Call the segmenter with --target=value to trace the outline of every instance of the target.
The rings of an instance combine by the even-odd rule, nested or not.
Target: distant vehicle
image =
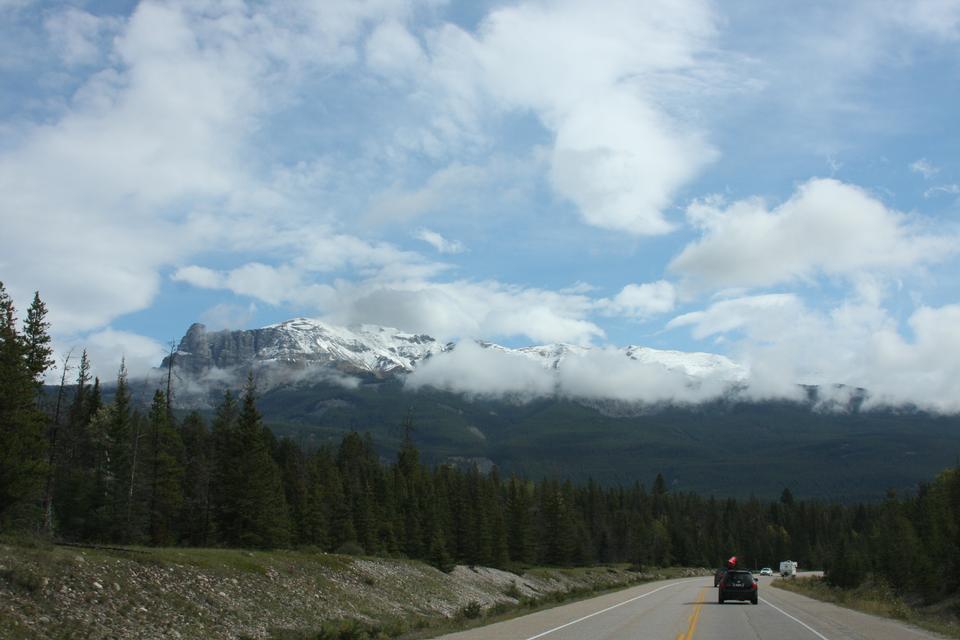
[[[754,605],[758,604],[758,579],[754,577],[750,571],[732,569],[727,571],[719,583],[718,596],[718,600],[719,604],[724,604],[726,600],[748,600]]]
[[[772,576],[773,572],[771,568],[767,567],[761,569],[760,574],[762,576]]]
[[[780,562],[780,573],[782,577],[795,577],[797,572],[798,566],[797,562],[788,560]]]

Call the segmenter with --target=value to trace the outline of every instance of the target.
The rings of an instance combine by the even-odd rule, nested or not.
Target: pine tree
[[[268,441],[265,437],[261,417],[255,403],[255,388],[251,374],[246,387],[237,423],[238,458],[234,462],[237,469],[237,484],[233,492],[233,501],[236,506],[237,528],[231,536],[239,546],[272,547],[288,544],[290,540],[290,527],[288,507],[285,498],[279,469],[271,454]]]
[[[97,408],[94,404],[99,402],[99,386],[91,387],[90,363],[85,350],[81,356],[73,399],[68,409],[65,423],[62,427],[57,442],[58,451],[54,478],[53,501],[56,506],[57,529],[61,535],[73,539],[83,539],[94,500],[94,454],[88,431],[90,421]]]
[[[277,455],[286,501],[288,505],[292,527],[291,532],[291,541],[296,544],[307,544],[309,539],[307,518],[311,508],[309,496],[307,463],[306,458],[301,448],[289,438],[284,438],[279,441]]]
[[[37,387],[38,396],[43,384],[45,372],[54,364],[53,352],[50,346],[51,339],[48,332],[50,324],[46,319],[47,311],[46,306],[39,297],[39,292],[35,292],[34,298],[27,312],[27,317],[24,323],[23,339],[25,351],[26,366]]]
[[[116,392],[109,412],[105,415],[107,422],[103,425],[104,447],[104,481],[106,496],[106,514],[105,519],[106,531],[102,532],[106,540],[117,542],[132,542],[138,530],[134,509],[134,493],[136,486],[136,464],[137,431],[134,427],[134,421],[125,365],[122,361],[118,374]]]
[[[168,405],[165,393],[156,390],[148,417],[149,433],[150,486],[149,493],[148,526],[149,541],[156,545],[171,545],[178,539],[178,518],[183,502],[183,443],[168,411]]]
[[[213,473],[213,459],[211,438],[205,422],[200,414],[195,411],[187,415],[180,427],[180,432],[184,450],[183,505],[180,515],[181,521],[179,527],[181,539],[185,544],[192,546],[206,546],[210,543],[213,526],[211,484]]]
[[[47,467],[44,431],[45,416],[37,408],[37,379],[43,372],[38,363],[31,365],[29,343],[17,331],[14,304],[0,282],[0,528],[28,526],[39,514],[39,500]]]
[[[226,390],[222,402],[217,408],[212,424],[212,455],[211,498],[214,528],[218,542],[228,544],[237,544],[233,534],[237,529],[239,516],[234,491],[240,479],[236,461],[240,455],[237,425],[238,409],[235,398],[230,390]]]

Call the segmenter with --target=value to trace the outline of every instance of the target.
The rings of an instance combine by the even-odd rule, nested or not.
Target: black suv
[[[720,580],[718,592],[718,600],[719,604],[723,604],[727,600],[749,600],[754,605],[758,604],[758,580],[754,577],[750,571],[745,570],[729,569],[726,573]]]

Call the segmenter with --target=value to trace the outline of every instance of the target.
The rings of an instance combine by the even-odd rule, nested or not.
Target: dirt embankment
[[[140,549],[116,550],[0,544],[0,638],[263,638],[290,633],[310,633],[331,620],[350,618],[377,624],[390,620],[422,621],[423,626],[493,608],[500,609],[565,593],[625,586],[658,576],[627,571],[624,567],[531,570],[520,575],[497,569],[459,566],[447,574],[420,562],[377,558],[360,558],[305,551],[260,552],[211,549]]]

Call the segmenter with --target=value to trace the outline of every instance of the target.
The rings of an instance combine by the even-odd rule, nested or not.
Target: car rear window
[[[752,580],[753,576],[750,572],[740,571],[732,571],[727,573],[727,580]]]

